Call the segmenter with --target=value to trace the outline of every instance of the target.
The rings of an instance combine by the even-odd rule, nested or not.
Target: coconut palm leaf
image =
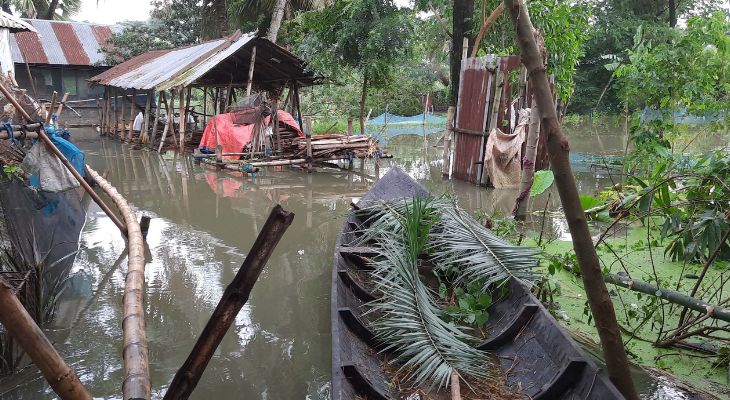
[[[421,281],[418,270],[418,257],[426,248],[432,226],[438,221],[439,213],[432,200],[415,198],[410,202],[383,204],[369,228],[370,243],[379,249],[380,257],[374,261],[374,268],[371,273],[374,283],[383,296],[370,304],[369,315],[378,315],[372,327],[377,336],[385,345],[385,350],[395,352],[396,358],[392,361],[400,365],[400,371],[405,372],[405,379],[420,385],[428,382],[439,387],[449,386],[452,371],[478,378],[488,378],[491,364],[485,353],[475,349],[472,345],[478,340],[464,332],[466,328],[458,327],[445,321],[442,317],[442,312],[435,301],[435,294]],[[393,228],[399,231],[393,235]]]
[[[537,264],[537,250],[531,248],[514,245],[495,235],[489,230],[453,204],[441,209],[442,214],[433,231],[431,237],[430,245],[432,261],[441,267],[452,268],[458,273],[457,282],[482,282],[483,292],[487,292],[493,284],[505,281],[509,278],[515,278],[529,285],[536,278],[533,270]]]

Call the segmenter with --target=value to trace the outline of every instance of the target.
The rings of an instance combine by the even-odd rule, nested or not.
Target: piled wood
[[[328,158],[339,156],[343,159],[349,158],[351,154],[354,158],[380,157],[387,156],[386,151],[382,149],[378,146],[378,141],[371,137],[366,135],[356,135],[350,136],[338,134],[331,134],[327,135],[319,135],[311,137],[312,159]],[[305,157],[307,152],[307,142],[306,138],[297,137],[292,140],[291,153],[297,156]]]

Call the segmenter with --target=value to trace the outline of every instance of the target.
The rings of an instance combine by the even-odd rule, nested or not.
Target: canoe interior
[[[528,289],[515,280],[510,280],[507,294],[493,303],[489,310],[490,317],[486,325],[487,339],[477,346],[498,356],[502,370],[508,372],[506,384],[509,388],[532,399],[619,399],[623,398],[604,373],[572,339]],[[365,259],[374,252],[368,248],[350,246],[356,237],[355,231],[361,223],[352,212],[344,223],[335,248],[332,282],[332,400],[367,399],[397,399],[409,394],[399,392],[390,382],[391,378],[383,369],[389,356],[382,350],[368,326],[367,303],[377,296],[368,285]],[[416,196],[429,197],[429,192],[399,169],[393,168],[360,200],[356,207],[378,200],[390,200]]]

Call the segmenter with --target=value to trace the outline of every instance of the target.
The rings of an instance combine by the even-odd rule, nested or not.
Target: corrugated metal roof
[[[11,52],[14,63],[48,64],[55,65],[75,65],[80,66],[103,65],[104,57],[100,50],[106,45],[106,40],[112,33],[123,29],[119,26],[100,25],[80,22],[53,21],[28,19],[26,20],[37,32],[18,32],[11,36]]]
[[[6,28],[10,30],[10,32],[35,31],[35,29],[27,23],[21,19],[5,12],[0,9],[0,28]]]
[[[151,89],[162,90],[193,85],[230,84],[239,84],[247,81],[250,55],[253,46],[259,47],[254,75],[254,82],[270,85],[276,85],[289,80],[297,80],[303,83],[313,83],[316,79],[311,72],[306,71],[304,62],[286,50],[264,38],[258,38],[254,33],[244,34],[237,32],[226,38],[215,40],[192,46],[145,53],[118,65],[90,79],[90,82],[119,88],[145,90]]]

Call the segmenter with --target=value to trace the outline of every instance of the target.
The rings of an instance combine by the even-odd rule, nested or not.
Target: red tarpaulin
[[[251,142],[254,128],[254,124],[244,125],[235,124],[236,113],[227,113],[225,114],[218,114],[209,120],[203,134],[199,147],[204,150],[211,151],[215,151],[216,147],[216,129],[218,137],[218,144],[222,145],[224,153],[239,153]],[[291,114],[278,109],[278,116],[279,122],[291,127],[300,137],[304,136],[298,124]],[[265,123],[268,125],[271,117],[267,115]]]

